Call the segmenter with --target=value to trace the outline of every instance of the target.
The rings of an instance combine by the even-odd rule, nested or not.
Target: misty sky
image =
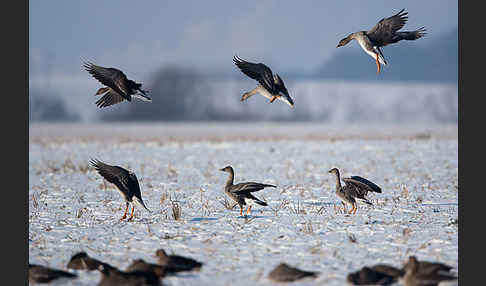
[[[403,30],[412,30],[425,25],[429,34],[418,45],[427,45],[427,40],[438,34],[457,28],[457,0],[397,1],[228,1],[157,1],[97,0],[69,1],[54,0],[42,1],[29,1],[29,55],[31,75],[43,73],[48,69],[55,74],[77,74],[83,72],[80,60],[85,59],[103,65],[128,69],[130,74],[144,75],[165,64],[193,65],[202,70],[227,71],[234,69],[232,58],[235,53],[251,61],[261,61],[282,72],[293,71],[308,72],[314,70],[335,52],[338,41],[352,32],[371,29],[380,18],[391,16],[404,7],[409,13],[409,19]],[[358,43],[354,43],[350,48],[359,49]]]

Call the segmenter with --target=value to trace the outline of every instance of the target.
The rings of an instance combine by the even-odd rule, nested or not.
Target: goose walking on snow
[[[150,211],[145,205],[142,199],[139,185],[138,180],[135,174],[121,167],[117,166],[113,166],[109,165],[97,160],[92,160],[91,163],[102,177],[106,179],[109,182],[115,184],[117,188],[121,194],[124,198],[126,203],[126,208],[123,217],[119,220],[124,220],[127,216],[128,208],[130,203],[132,203],[132,208],[131,215],[128,220],[129,221],[133,219],[135,205],[133,204],[134,200],[136,202],[150,212]]]
[[[92,64],[93,63],[84,63],[84,67],[93,77],[106,86],[98,90],[95,95],[100,95],[104,94],[96,103],[97,106],[101,108],[113,105],[121,102],[125,100],[131,102],[132,98],[138,98],[144,101],[152,101],[150,97],[146,95],[147,91],[141,89],[142,84],[128,79],[124,73],[120,70],[115,68],[108,68]]]
[[[357,209],[356,202],[358,201],[371,205],[373,204],[365,198],[369,191],[374,192],[381,193],[381,188],[375,184],[364,178],[357,176],[353,176],[349,178],[343,178],[343,181],[346,183],[343,187],[341,184],[341,180],[339,171],[336,167],[328,171],[336,176],[336,195],[341,201],[344,207],[344,211],[346,212],[346,203],[351,205],[352,207],[348,214],[355,214]]]
[[[259,83],[256,88],[243,94],[240,101],[244,101],[253,95],[258,93],[263,96],[269,98],[271,104],[276,99],[278,99],[293,107],[294,103],[287,90],[283,81],[277,73],[273,74],[271,69],[263,63],[258,63],[258,64],[245,61],[235,55],[233,60],[236,65],[244,74],[253,79],[258,81]]]
[[[376,60],[377,69],[377,73],[381,71],[380,64],[386,65],[387,63],[380,48],[390,44],[396,43],[402,40],[415,40],[424,36],[426,30],[424,26],[414,31],[406,31],[398,32],[405,24],[408,19],[408,12],[404,12],[404,8],[400,12],[390,17],[381,19],[370,31],[361,31],[353,33],[341,40],[336,48],[346,45],[353,39],[357,40],[364,51]]]
[[[237,184],[233,184],[234,180],[234,169],[230,166],[225,167],[219,170],[221,171],[229,173],[229,174],[224,190],[225,193],[239,205],[240,209],[240,215],[242,215],[244,205],[248,204],[249,206],[246,212],[246,215],[250,213],[252,205],[256,203],[262,206],[267,206],[267,202],[261,201],[250,193],[262,190],[267,187],[277,188],[273,185],[253,182],[246,182]]]

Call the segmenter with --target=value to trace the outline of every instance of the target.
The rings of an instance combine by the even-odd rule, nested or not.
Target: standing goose
[[[126,219],[129,203],[132,203],[132,209],[130,218],[127,220],[129,221],[133,219],[135,205],[133,204],[133,200],[150,212],[150,211],[145,205],[142,199],[139,185],[138,180],[135,174],[121,167],[117,166],[113,166],[109,165],[97,160],[91,160],[91,163],[102,177],[106,179],[109,182],[115,184],[117,188],[121,194],[124,198],[126,203],[126,208],[123,216],[120,220]]]
[[[96,105],[101,108],[113,105],[121,102],[124,100],[131,102],[132,98],[138,98],[142,100],[152,102],[151,98],[146,95],[146,91],[141,89],[142,84],[129,80],[123,72],[115,68],[107,68],[89,63],[84,63],[84,67],[93,77],[107,87],[100,88],[95,95],[99,95],[104,94],[100,100],[96,101]]]
[[[377,73],[381,71],[380,64],[386,65],[387,64],[380,48],[390,44],[396,43],[402,40],[415,40],[424,36],[426,30],[424,26],[414,31],[409,31],[397,32],[406,24],[408,17],[408,12],[404,12],[403,8],[400,12],[390,17],[381,19],[370,31],[361,31],[353,33],[341,40],[337,46],[337,48],[345,45],[354,39],[357,40],[364,51],[376,60],[377,68]]]
[[[346,212],[346,203],[350,204],[352,208],[349,212],[355,214],[357,209],[356,205],[356,201],[360,201],[370,205],[372,205],[372,203],[366,199],[366,195],[367,195],[369,191],[374,192],[381,193],[381,188],[375,184],[361,177],[357,176],[353,176],[350,178],[343,178],[343,181],[346,183],[343,187],[341,184],[341,180],[339,171],[336,167],[328,171],[336,176],[336,194],[341,201],[344,207],[344,211]]]
[[[285,86],[283,81],[278,74],[273,74],[271,69],[263,63],[258,63],[258,64],[247,62],[241,59],[235,55],[233,60],[236,65],[244,74],[253,79],[258,81],[259,83],[256,88],[250,91],[243,94],[240,101],[243,101],[257,93],[269,99],[271,104],[276,98],[280,100],[292,107],[294,106],[294,101],[290,96]]]
[[[243,207],[244,205],[248,204],[249,206],[245,214],[249,214],[251,210],[252,204],[255,203],[264,206],[268,204],[260,200],[251,194],[253,192],[259,191],[267,187],[271,187],[276,188],[276,186],[268,184],[257,183],[253,182],[247,182],[241,183],[234,185],[234,170],[230,165],[225,167],[219,170],[230,174],[228,178],[225,186],[224,191],[230,198],[237,202],[240,208],[240,215],[242,215]]]
[[[77,275],[61,270],[51,268],[39,265],[29,264],[28,277],[29,283],[49,283],[55,280],[62,279],[66,280],[67,279],[73,279],[77,277]]]

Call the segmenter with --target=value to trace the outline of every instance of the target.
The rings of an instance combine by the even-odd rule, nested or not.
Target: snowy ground
[[[166,285],[271,285],[266,275],[281,262],[322,273],[316,280],[306,280],[298,285],[344,285],[346,275],[366,265],[385,263],[399,266],[412,254],[420,259],[444,262],[458,268],[458,151],[457,126],[343,126],[339,128],[316,124],[288,124],[285,129],[275,124],[239,124],[234,126],[215,124],[188,124],[153,125],[30,125],[29,154],[29,262],[65,269],[71,255],[81,250],[96,258],[123,269],[138,257],[155,264],[154,252],[160,247],[177,254],[192,257],[205,263],[201,271],[163,279]],[[88,164],[91,157],[135,171],[141,183],[142,196],[152,214],[136,206],[134,222],[119,222],[125,204],[113,185],[107,184]],[[374,207],[360,206],[355,216],[342,214],[335,208],[339,205],[334,192],[335,180],[327,171],[337,166],[343,176],[360,175],[382,186],[383,194],[370,194]],[[269,203],[269,207],[255,207],[248,218],[240,217],[238,207],[228,211],[223,205],[226,174],[217,170],[231,164],[236,172],[235,182],[250,180],[278,185],[277,189],[266,189],[255,194]],[[79,272],[80,276],[71,285],[95,285],[101,276],[98,272]],[[182,208],[182,218],[175,220],[172,214],[172,202]]]

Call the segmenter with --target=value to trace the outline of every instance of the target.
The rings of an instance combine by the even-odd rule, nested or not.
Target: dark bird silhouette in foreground
[[[453,269],[453,267],[439,262],[419,261],[415,256],[410,256],[408,261],[404,265],[403,270],[404,268],[404,271],[409,267],[416,262],[417,264],[418,262],[418,271],[421,272],[425,272],[427,273],[440,271],[443,272],[451,272],[449,271]]]
[[[140,272],[152,272],[160,278],[161,278],[165,277],[169,272],[170,274],[169,268],[161,265],[154,264],[148,263],[141,259],[137,259],[132,262],[125,270],[127,272],[139,271]]]
[[[396,43],[402,40],[416,40],[426,35],[424,26],[414,31],[406,31],[398,32],[404,26],[408,19],[408,12],[404,12],[403,8],[400,12],[390,17],[381,19],[371,30],[352,33],[345,38],[341,40],[336,48],[346,45],[353,39],[357,40],[363,50],[373,58],[376,60],[377,69],[377,73],[381,71],[380,64],[386,65],[387,63],[380,48],[390,44]]]
[[[86,252],[78,252],[72,256],[67,266],[68,269],[85,270],[91,271],[96,270],[97,270],[100,264],[104,263],[100,261],[89,256],[88,256]]]
[[[102,275],[102,277],[97,285],[100,286],[128,286],[161,285],[160,280],[158,276],[153,272],[137,271],[128,272],[122,271],[116,268],[105,263],[98,265],[98,269]]]
[[[245,100],[257,93],[269,99],[271,104],[276,99],[278,99],[293,107],[294,103],[287,90],[283,81],[277,73],[273,74],[271,69],[263,63],[258,63],[258,64],[245,61],[239,58],[235,54],[233,60],[236,65],[244,74],[253,79],[258,81],[259,83],[256,88],[243,94],[241,101]]]
[[[158,249],[155,254],[158,258],[158,263],[162,266],[167,267],[167,270],[172,273],[186,271],[199,271],[202,267],[203,263],[197,261],[191,258],[181,256],[177,255],[169,255],[162,249]]]
[[[96,103],[97,106],[101,108],[113,105],[121,102],[124,100],[131,102],[132,98],[138,98],[144,101],[152,101],[150,97],[146,95],[147,91],[141,89],[142,84],[128,79],[124,73],[120,70],[115,68],[108,68],[92,64],[93,63],[84,63],[84,68],[96,79],[107,87],[100,88],[95,95],[100,95],[104,94]]]
[[[29,264],[29,268],[28,277],[29,283],[39,283],[39,284],[43,283],[47,284],[56,280],[65,279],[72,279],[77,278],[77,275],[61,270],[51,268],[39,265]]]
[[[346,203],[351,205],[352,207],[348,214],[356,213],[357,208],[356,203],[357,201],[372,205],[372,204],[366,197],[369,192],[375,192],[380,193],[382,192],[380,187],[364,178],[357,176],[353,176],[350,178],[343,178],[343,181],[346,183],[343,187],[341,184],[341,180],[339,171],[336,167],[328,171],[336,176],[336,196],[340,199],[342,203],[344,208],[344,212],[346,212]]]
[[[253,182],[246,182],[235,184],[233,184],[234,180],[234,171],[231,166],[227,166],[219,170],[230,174],[225,185],[224,192],[239,205],[240,209],[240,215],[242,215],[244,205],[248,204],[249,206],[246,212],[246,215],[250,213],[252,205],[256,203],[262,206],[267,206],[268,204],[266,202],[262,201],[251,194],[252,192],[256,192],[262,190],[267,187],[277,188],[273,185]]]
[[[304,271],[297,268],[292,267],[284,263],[281,263],[268,274],[268,278],[273,281],[278,282],[290,282],[298,280],[305,278],[310,277],[314,278],[318,276],[319,272]]]
[[[434,286],[438,285],[442,281],[448,281],[457,280],[457,277],[448,271],[453,267],[445,265],[441,263],[425,262],[419,262],[415,256],[410,256],[408,261],[404,267],[405,273],[400,282],[404,284],[404,286]]]
[[[371,267],[366,266],[356,272],[350,273],[347,276],[347,281],[355,285],[390,285],[396,283],[400,277],[404,275],[404,271],[395,267],[383,264],[379,264]]]
[[[134,211],[134,201],[140,205],[150,212],[150,211],[145,205],[142,199],[139,185],[138,180],[135,174],[121,167],[109,165],[95,159],[96,160],[91,160],[91,163],[101,176],[111,183],[115,184],[115,185],[125,200],[126,204],[126,208],[123,217],[119,220],[124,220],[127,216],[128,209],[129,207],[129,203],[132,203],[132,209],[131,214],[128,220],[129,221],[133,219]]]

